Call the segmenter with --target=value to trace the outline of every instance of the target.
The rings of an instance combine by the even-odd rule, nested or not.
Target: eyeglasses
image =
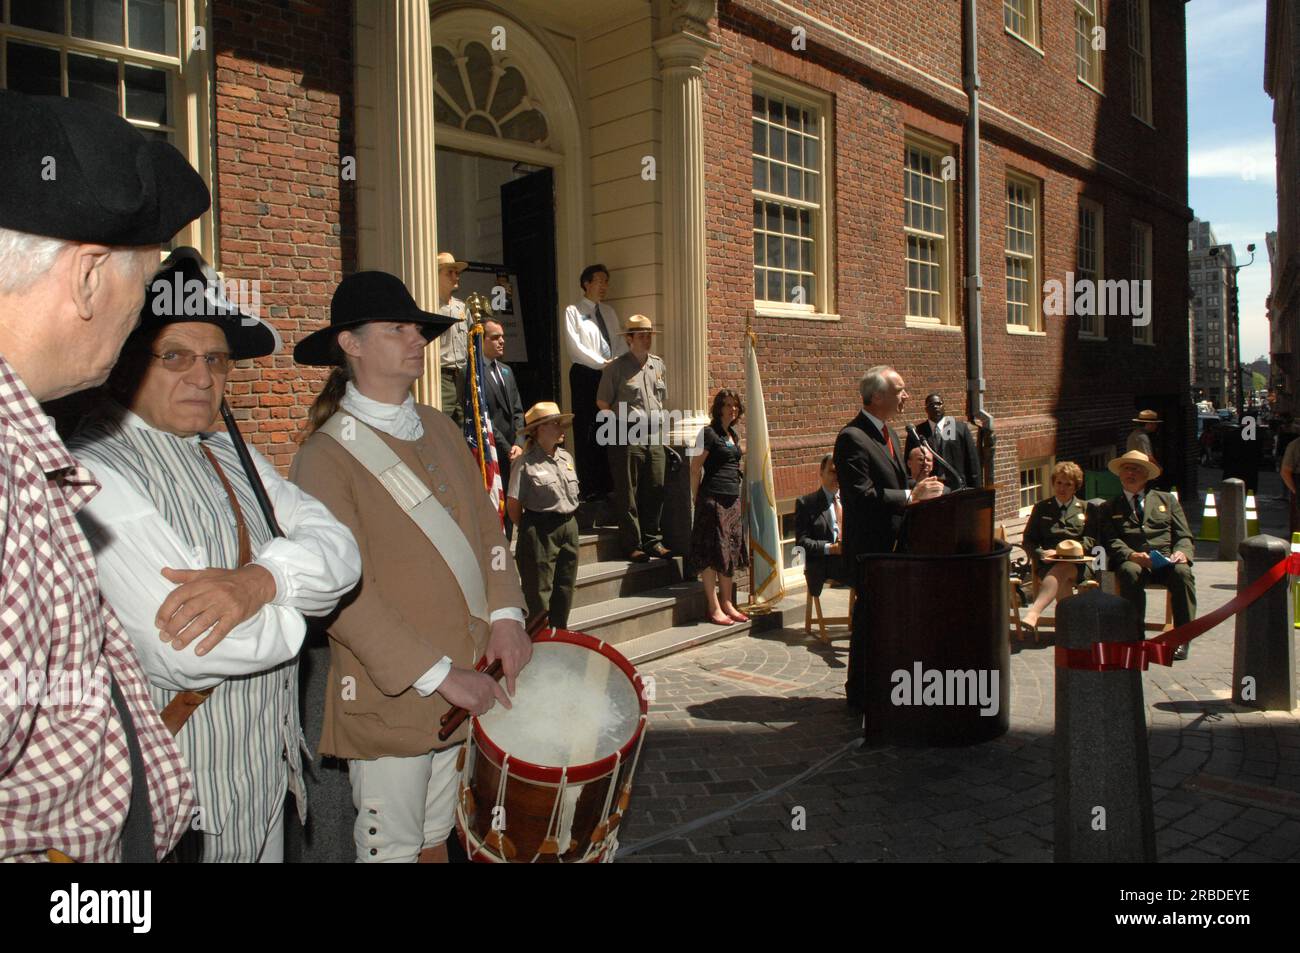
[[[202,355],[186,350],[173,350],[161,353],[155,353],[151,352],[153,357],[161,362],[162,366],[169,371],[179,373],[185,372],[193,367],[197,359],[202,358],[206,367],[214,374],[227,374],[233,362],[231,355],[227,352],[210,352]]]

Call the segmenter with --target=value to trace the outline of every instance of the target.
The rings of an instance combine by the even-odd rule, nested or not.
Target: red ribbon
[[[1084,650],[1056,646],[1056,667],[1090,671],[1146,670],[1150,663],[1172,666],[1174,650],[1209,630],[1259,599],[1288,573],[1300,575],[1300,552],[1283,558],[1232,600],[1208,614],[1152,639],[1132,642],[1096,642]]]

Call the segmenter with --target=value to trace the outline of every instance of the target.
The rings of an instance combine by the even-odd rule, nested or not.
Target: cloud
[[[1274,182],[1276,173],[1275,143],[1273,137],[1267,137],[1227,146],[1194,149],[1189,153],[1188,178],[1214,179],[1239,179],[1245,181]]]
[[[1195,72],[1195,67],[1207,59],[1217,60],[1233,57],[1252,45],[1262,46],[1266,15],[1266,0],[1195,0],[1186,7],[1186,36],[1190,72]]]

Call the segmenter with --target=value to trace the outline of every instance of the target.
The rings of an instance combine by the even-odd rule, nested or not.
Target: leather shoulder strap
[[[449,567],[464,597],[471,616],[486,622],[489,616],[485,584],[477,557],[464,533],[421,479],[362,421],[344,412],[337,412],[318,430],[334,440],[370,473],[425,535]]]

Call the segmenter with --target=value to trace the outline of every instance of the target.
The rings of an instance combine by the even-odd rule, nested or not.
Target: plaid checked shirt
[[[92,551],[77,523],[76,514],[100,488],[89,471],[79,467],[14,369],[0,356],[0,860],[43,860],[46,849],[56,848],[78,862],[118,861],[132,786],[129,751],[124,726],[109,693],[110,676],[118,686],[134,720],[148,785],[156,855],[159,860],[173,847],[190,821],[193,800],[188,772],[181,755],[150,701],[147,684],[129,639],[100,594]]]

